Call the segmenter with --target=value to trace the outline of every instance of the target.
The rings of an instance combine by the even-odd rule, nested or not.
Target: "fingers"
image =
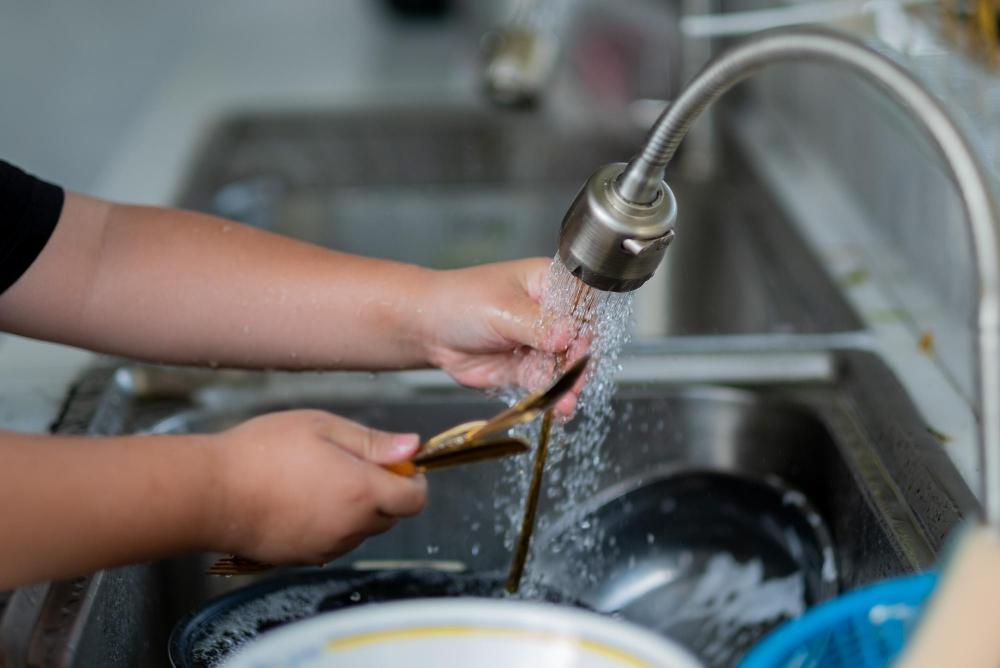
[[[558,353],[566,351],[579,337],[578,329],[569,319],[561,318],[540,324],[541,306],[526,295],[519,297],[505,310],[494,315],[493,326],[502,337],[514,345],[526,346],[548,353]]]
[[[396,526],[399,522],[400,518],[397,516],[393,516],[382,514],[378,514],[370,519],[365,528],[364,535],[360,538],[364,539],[382,534]],[[352,546],[351,550],[356,549]]]
[[[399,522],[399,518],[377,515],[368,520],[363,530],[343,537],[337,537],[328,545],[324,545],[318,555],[305,560],[301,565],[309,565],[324,566],[338,558],[357,549],[368,539],[386,532],[394,527]]]
[[[425,508],[427,495],[427,484],[425,476],[421,474],[405,477],[372,466],[369,471],[369,481],[374,494],[375,506],[380,514],[393,518],[409,517],[419,514]]]
[[[568,419],[572,417],[576,409],[580,397],[588,379],[588,374],[586,371],[576,382],[572,388],[558,401],[554,407],[555,413],[559,416]],[[576,360],[567,358],[566,366],[570,365]]]
[[[324,437],[346,450],[370,462],[381,464],[389,464],[410,459],[416,452],[420,444],[419,436],[414,433],[399,434],[376,430],[338,416],[329,415],[329,428],[325,429]]]
[[[222,504],[234,514],[223,518],[222,528],[210,532],[222,537],[216,547],[274,563],[322,563],[356,548],[365,538],[388,531],[402,518],[420,513],[427,500],[427,483],[422,475],[407,477],[391,474],[381,464],[411,458],[418,446],[416,435],[384,433],[318,410],[282,411],[260,416],[222,434],[217,442],[224,450],[218,460],[230,462],[219,485],[229,502]]]
[[[327,438],[342,448],[374,464],[391,464],[409,460],[419,448],[419,438],[417,434],[396,434],[373,429],[339,416],[330,415],[331,427],[328,431]],[[386,470],[379,466],[368,466],[363,469],[372,494],[374,508],[382,515],[394,518],[413,516],[421,512],[426,502],[427,484],[423,475],[402,476]]]
[[[532,391],[545,387],[552,383],[556,376],[557,368],[565,370],[589,352],[590,341],[589,337],[577,337],[561,356],[530,349],[519,349],[511,353],[502,353],[480,356],[479,365],[480,371],[473,373],[466,368],[461,375],[461,379],[464,384],[476,387],[501,387],[516,386]],[[580,396],[588,380],[589,373],[584,373],[567,393],[556,404],[554,409],[558,416],[570,417],[575,410]]]
[[[539,325],[540,307],[538,303],[529,297],[526,292],[518,296],[514,297],[505,302],[505,308],[489,310],[490,323],[499,335],[513,347],[520,345],[536,348],[544,347],[546,338],[540,330]]]
[[[540,304],[548,286],[548,281],[552,259],[539,257],[520,261],[521,269],[521,279],[525,289],[530,298]]]
[[[506,307],[495,312],[492,319],[494,328],[507,340],[516,345],[522,345],[548,352],[560,352],[566,349],[575,334],[571,323],[560,321],[545,323],[545,327],[539,327],[539,318],[549,275],[550,259],[542,258],[533,258],[517,262],[514,277],[517,282],[512,291],[513,297],[503,305]]]
[[[573,415],[579,400],[579,394],[577,393],[569,392],[560,399],[555,405],[554,410],[557,414],[568,417]]]
[[[419,437],[415,434],[396,434],[373,429],[336,415],[324,414],[322,430],[325,439],[371,464],[392,464],[410,459],[419,447]],[[382,516],[393,518],[406,517],[418,514],[426,504],[427,484],[423,475],[402,476],[386,470],[380,466],[362,466],[358,472],[364,476],[365,495],[372,510]]]

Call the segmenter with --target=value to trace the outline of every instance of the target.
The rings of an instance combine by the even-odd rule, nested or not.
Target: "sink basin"
[[[255,115],[233,118],[219,126],[199,158],[179,202],[180,206],[219,215],[346,252],[415,263],[441,269],[534,256],[552,257],[561,218],[589,174],[604,163],[626,161],[640,144],[640,134],[612,135],[559,127],[543,116],[510,114],[478,108],[354,109],[336,113]],[[858,329],[859,323],[770,200],[733,149],[724,155],[725,172],[704,183],[675,172],[668,176],[679,205],[678,237],[658,275],[651,300],[639,299],[643,330],[657,336],[781,332],[825,332]]]
[[[949,532],[976,503],[888,371],[870,353],[834,351],[836,378],[811,382],[746,384],[740,387],[674,384],[667,376],[623,385],[616,400],[616,416],[602,451],[616,463],[600,474],[599,491],[664,470],[731,473],[752,478],[768,477],[801,492],[829,528],[841,589],[850,589],[885,577],[930,566]],[[416,429],[425,434],[493,413],[499,406],[475,392],[422,381],[420,374],[326,375],[180,370],[110,363],[89,371],[75,392],[57,429],[63,433],[108,434],[141,431],[216,431],[260,412],[307,406],[326,409],[384,429]],[[254,582],[257,578],[211,578],[202,573],[217,555],[207,554],[118,569],[53,585],[36,602],[37,625],[24,641],[31,651],[63,656],[65,666],[165,666],[168,633],[177,621],[209,599]],[[501,462],[433,474],[427,511],[369,542],[331,566],[337,568],[384,568],[387,562],[471,573],[506,570],[511,556],[497,530],[492,495],[501,491]],[[64,634],[45,633],[54,619],[70,631]],[[546,497],[541,514],[553,512]],[[627,359],[623,377],[633,377]]]

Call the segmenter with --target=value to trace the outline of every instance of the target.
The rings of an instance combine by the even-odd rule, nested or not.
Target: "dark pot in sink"
[[[450,573],[429,569],[388,570],[367,572],[342,569],[309,569],[264,580],[215,599],[180,621],[174,629],[169,642],[169,657],[174,668],[210,668],[219,664],[236,649],[272,629],[326,612],[358,606],[410,599],[456,597],[504,598],[506,573]],[[532,599],[551,603],[578,605],[555,588],[533,587]]]

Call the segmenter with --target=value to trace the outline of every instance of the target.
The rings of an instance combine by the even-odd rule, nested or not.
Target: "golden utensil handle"
[[[403,476],[411,476],[417,473],[419,469],[415,463],[411,460],[383,465],[383,468],[393,473]]]

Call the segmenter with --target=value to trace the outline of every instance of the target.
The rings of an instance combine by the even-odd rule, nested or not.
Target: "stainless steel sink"
[[[689,336],[641,341],[632,350],[643,358],[625,363],[616,419],[603,450],[614,463],[597,482],[600,491],[655,469],[723,471],[751,477],[773,476],[805,495],[830,527],[842,590],[932,564],[947,534],[977,503],[894,378],[856,332],[857,320],[735,151],[723,151],[725,169],[706,184],[677,173],[671,179],[681,209],[677,240],[664,267],[657,313],[660,334]],[[594,166],[629,157],[639,139],[556,127],[540,116],[513,116],[482,109],[355,109],[336,113],[257,115],[231,119],[219,127],[196,164],[179,203],[336,248],[443,268],[535,254],[551,256],[561,215]],[[215,431],[261,411],[314,405],[381,428],[432,432],[496,410],[481,394],[456,388],[433,373],[304,375],[168,369],[106,359],[84,373],[55,428],[58,433],[105,435],[164,429]],[[117,569],[19,591],[0,609],[0,647],[11,666],[167,666],[166,637],[179,618],[205,600],[252,580],[208,578],[202,572],[214,554]],[[349,567],[387,560],[430,560],[470,571],[503,569],[511,557],[493,528],[497,465],[435,474],[426,513],[367,543],[336,565]],[[789,365],[789,352],[809,358]]]
[[[601,475],[600,489],[666,466],[682,470],[726,471],[753,477],[771,476],[804,493],[830,527],[842,590],[931,565],[947,534],[976,503],[888,371],[867,352],[827,351],[838,371],[835,378],[796,383],[745,384],[741,387],[677,385],[665,376],[623,386],[616,401],[617,415],[603,452],[617,463]],[[496,405],[474,392],[411,379],[405,374],[329,376],[181,370],[112,364],[90,370],[77,388],[57,429],[62,433],[115,434],[153,429],[215,431],[262,412],[306,405],[325,409],[386,429],[415,429],[427,433],[495,411]],[[165,666],[167,634],[178,619],[205,600],[252,580],[211,578],[201,573],[215,555],[201,555],[109,571],[52,586],[36,601],[34,630],[25,640],[25,650],[61,658],[59,666]],[[500,477],[498,465],[489,464],[434,474],[427,510],[334,564],[342,568],[386,560],[447,562],[447,567],[476,571],[505,569],[510,556],[493,528],[495,516],[490,494]],[[55,625],[71,630],[68,634],[48,633]]]
[[[220,215],[342,251],[445,268],[539,255],[552,257],[561,217],[592,170],[604,163],[628,160],[641,137],[561,127],[542,116],[509,114],[476,108],[357,109],[338,113],[255,115],[231,119],[217,129],[198,160],[179,202],[184,207]],[[675,173],[670,179],[680,208],[677,240],[659,274],[665,295],[645,305],[659,335],[677,335],[839,331],[857,329],[859,323],[761,187],[752,179],[736,151],[724,152],[725,171],[705,184]]]

